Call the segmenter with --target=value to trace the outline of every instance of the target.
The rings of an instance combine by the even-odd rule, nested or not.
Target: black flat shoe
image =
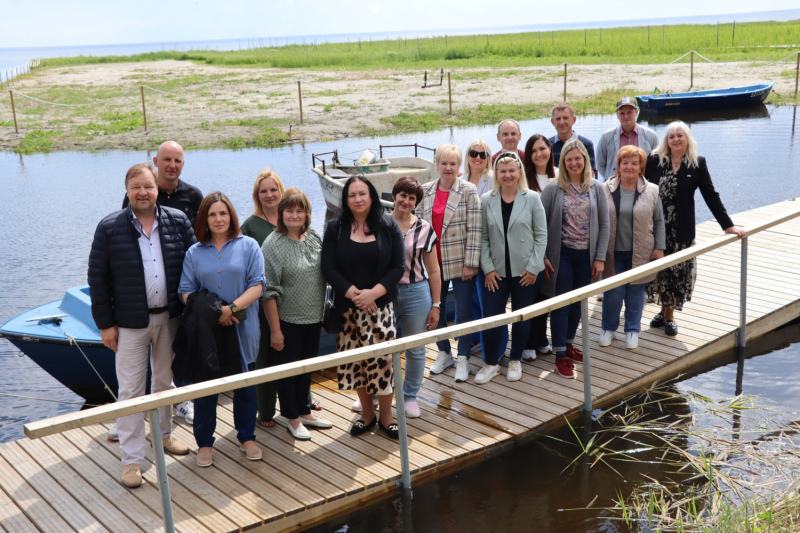
[[[378,425],[381,430],[390,438],[397,440],[399,439],[399,426],[395,423],[391,423],[388,427],[384,427],[380,421],[378,421]]]
[[[354,423],[350,430],[350,435],[358,436],[368,432],[369,430],[373,428],[378,420],[377,413],[371,422],[367,424],[363,419],[360,419]]]
[[[659,313],[655,314],[653,318],[650,323],[650,327],[657,328],[664,327],[665,323],[663,314],[659,312]]]
[[[677,324],[674,320],[670,320],[665,322],[665,331],[666,335],[671,336],[676,336],[678,332],[678,329]]]

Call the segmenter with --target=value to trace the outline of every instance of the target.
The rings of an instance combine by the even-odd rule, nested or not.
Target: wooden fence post
[[[800,52],[798,52],[797,55],[796,77],[795,84],[795,90],[794,97],[797,98],[798,92],[798,81],[800,81]]]
[[[140,91],[142,104],[143,116],[144,128],[146,132],[147,130],[147,123],[146,110],[144,92],[144,86],[140,85]]]
[[[732,46],[735,45],[735,26],[736,24],[734,19],[733,24],[732,41]]]
[[[566,102],[567,100],[567,75],[568,65],[565,61],[564,66],[564,80],[563,97],[563,101]]]
[[[452,115],[453,114],[452,107],[452,99],[451,78],[451,74],[452,73],[448,72],[448,90],[449,110],[449,114]]]
[[[299,111],[300,117],[300,124],[303,124],[303,114],[302,101],[301,86],[301,82],[298,80],[297,84],[298,88]]]
[[[693,88],[693,77],[694,57],[694,52],[693,49],[690,53],[691,57],[690,78],[690,89]]]
[[[12,112],[15,130],[15,133],[19,133],[18,131],[18,127],[15,109],[15,106],[13,94],[13,90],[9,90],[10,98],[11,102]]]

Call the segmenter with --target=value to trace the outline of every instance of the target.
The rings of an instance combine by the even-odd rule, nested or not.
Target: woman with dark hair
[[[261,296],[264,282],[264,260],[256,240],[241,234],[236,213],[228,197],[220,192],[213,192],[204,198],[198,210],[195,230],[198,241],[186,252],[179,289],[185,303],[191,294],[205,289],[227,302],[218,321],[222,327],[236,327],[239,344],[240,365],[230,371],[251,371],[255,369],[260,334],[255,303]],[[260,460],[263,452],[255,442],[256,396],[254,387],[250,386],[235,390],[233,400],[234,422],[241,447],[249,460]],[[194,435],[199,448],[196,459],[198,467],[209,467],[212,463],[212,449],[216,424],[217,394],[195,399]]]
[[[695,191],[699,188],[706,204],[725,233],[737,235],[741,240],[745,235],[745,231],[734,226],[723,205],[710,177],[705,158],[698,155],[697,145],[688,126],[684,122],[676,121],[669,124],[660,144],[648,157],[645,173],[646,180],[658,185],[663,206],[666,237],[665,256],[681,251],[693,245],[695,236],[695,208],[694,201]],[[677,336],[678,330],[674,317],[674,309],[681,310],[685,301],[690,301],[696,278],[696,258],[657,272],[655,280],[647,285],[646,292],[651,299],[656,299],[662,310],[654,316],[650,324],[654,328],[664,327],[666,335]]]
[[[440,301],[444,302],[451,282],[456,303],[456,316],[459,323],[472,321],[472,299],[475,288],[474,278],[480,265],[481,221],[480,199],[474,185],[457,177],[462,157],[461,150],[456,146],[444,143],[436,149],[434,160],[438,178],[423,185],[424,196],[416,209],[416,214],[432,226],[440,241],[436,246],[442,284]],[[471,352],[472,335],[461,335],[458,340],[458,347],[455,376],[455,382],[465,382],[469,375],[469,359]],[[430,374],[437,374],[454,365],[449,340],[437,341],[438,352],[437,359],[430,369]],[[445,314],[441,313],[438,327],[447,327]]]
[[[665,246],[664,218],[658,187],[644,179],[646,152],[638,146],[627,145],[618,150],[616,157],[616,174],[603,184],[608,200],[610,227],[610,236],[605,265],[606,278],[627,271],[663,257]],[[645,297],[645,285],[656,277],[652,274],[607,291],[602,304],[602,330],[599,336],[599,346],[610,346],[620,322],[620,313],[624,302],[625,310],[624,330],[626,337],[625,347],[629,349],[637,348]]]
[[[262,248],[265,264],[266,287],[263,298],[263,307],[270,326],[270,347],[276,364],[284,364],[314,357],[318,354],[321,324],[324,308],[326,287],[321,268],[322,239],[311,226],[311,203],[305,193],[295,188],[290,188],[283,195],[278,205],[277,229],[264,242]],[[311,385],[311,373],[282,378],[276,383],[282,416],[288,421],[288,431],[298,440],[309,440],[311,436],[306,427],[325,429],[332,427],[332,423],[312,415],[308,401]]]
[[[555,178],[558,168],[554,164],[554,159],[551,142],[546,136],[539,134],[534,134],[527,140],[525,148],[523,162],[524,169],[529,189],[541,193],[549,182]],[[543,314],[531,319],[530,332],[527,343],[523,352],[522,359],[529,362],[536,359],[537,353],[545,355],[552,355],[553,351],[547,336],[547,324],[548,314]],[[541,303],[549,298],[539,290],[533,303]]]
[[[342,329],[336,336],[337,351],[343,351],[378,343],[396,338],[396,320],[392,302],[397,296],[397,285],[404,273],[405,251],[402,234],[394,218],[384,214],[377,191],[372,183],[361,175],[349,177],[343,188],[341,201],[342,211],[340,217],[328,224],[323,242],[322,259],[323,275],[335,292],[335,306],[342,314]],[[351,435],[360,435],[369,431],[377,423],[382,431],[391,438],[398,439],[398,426],[393,420],[391,410],[393,383],[392,355],[384,355],[338,366],[338,383],[341,390],[356,390],[362,407],[362,418],[353,424],[350,431]],[[376,414],[372,401],[372,394],[378,395],[380,414]]]
[[[593,178],[589,155],[583,143],[576,139],[567,142],[561,152],[558,177],[546,186],[541,198],[548,221],[548,242],[545,257],[544,283],[541,291],[548,296],[560,295],[587,285],[603,273],[609,237],[609,215],[606,195],[601,184]],[[582,352],[572,344],[581,318],[581,306],[580,301],[551,311],[551,329],[553,348],[556,355],[556,370],[559,375],[569,378],[574,376],[574,362],[583,362]]]
[[[391,214],[397,223],[404,237],[405,255],[405,270],[398,286],[397,306],[395,312],[404,337],[436,328],[441,313],[440,300],[441,293],[439,267],[434,248],[438,240],[430,224],[414,215],[414,209],[423,196],[423,188],[414,177],[401,177],[395,184],[392,191],[394,209]],[[418,418],[421,414],[416,398],[423,379],[425,367],[425,345],[405,350],[406,364],[403,385],[405,412],[409,418]]]

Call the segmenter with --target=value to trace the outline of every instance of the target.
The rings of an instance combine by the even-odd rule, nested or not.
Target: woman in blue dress
[[[222,306],[222,313],[218,322],[221,326],[236,328],[241,358],[241,372],[254,370],[259,344],[260,334],[257,305],[252,305],[260,298],[265,281],[263,256],[257,242],[241,233],[236,213],[228,197],[220,192],[213,192],[204,198],[199,208],[195,226],[197,241],[186,253],[179,289],[185,302],[192,293],[205,289],[229,304]],[[255,388],[250,386],[234,391],[233,403],[234,423],[241,449],[249,460],[260,460],[263,452],[255,442],[255,430],[257,406]],[[198,447],[196,462],[199,467],[211,467],[216,419],[217,394],[195,400],[194,434]]]

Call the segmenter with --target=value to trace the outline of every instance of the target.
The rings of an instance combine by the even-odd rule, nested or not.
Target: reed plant
[[[587,64],[628,63],[647,64],[668,62],[694,49],[715,61],[775,60],[797,50],[800,42],[800,20],[784,22],[757,22],[715,25],[667,25],[483,35],[407,38],[338,43],[311,42],[233,51],[169,51],[151,52],[129,56],[83,56],[42,60],[42,65],[55,66],[173,59],[222,66],[359,70],[379,68],[416,68],[555,65],[564,62]]]

